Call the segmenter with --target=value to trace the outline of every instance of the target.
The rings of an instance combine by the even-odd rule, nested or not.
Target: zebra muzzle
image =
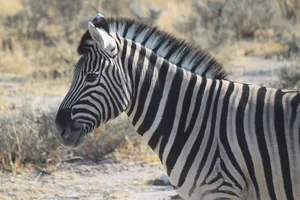
[[[56,117],[56,126],[57,130],[56,137],[59,142],[64,146],[68,146],[75,147],[80,146],[84,141],[85,135],[86,135],[82,124],[78,123],[75,121],[71,120],[71,109],[60,109]]]
[[[80,130],[75,131],[71,129],[61,129],[56,135],[56,137],[60,143],[64,146],[69,147],[77,147],[83,144],[85,139],[86,134],[85,134]]]

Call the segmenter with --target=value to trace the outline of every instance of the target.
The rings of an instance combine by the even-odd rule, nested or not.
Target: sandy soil
[[[30,170],[27,172],[21,173],[14,176],[5,173],[0,175],[0,199],[15,200],[39,199],[48,200],[55,200],[53,199],[66,200],[78,199],[87,200],[112,200],[116,199],[133,200],[167,200],[176,193],[172,187],[168,185],[159,185],[155,184],[155,179],[159,178],[164,171],[162,167],[159,163],[149,164],[117,164],[107,160],[96,162],[89,160],[84,160],[71,163],[64,163],[54,172],[50,174],[46,174],[40,173],[36,170]]]

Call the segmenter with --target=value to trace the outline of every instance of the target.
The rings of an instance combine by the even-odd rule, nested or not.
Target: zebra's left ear
[[[107,53],[112,56],[115,56],[117,48],[115,39],[110,35],[108,33],[104,28],[99,28],[95,26],[95,18],[99,19],[99,17],[97,14],[96,16],[92,21],[88,23],[88,29],[91,36],[95,42],[99,45],[101,49]]]

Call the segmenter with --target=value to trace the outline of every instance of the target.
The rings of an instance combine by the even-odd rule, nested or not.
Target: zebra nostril
[[[61,137],[65,139],[67,138],[69,134],[68,133],[67,129],[63,129],[61,133]]]

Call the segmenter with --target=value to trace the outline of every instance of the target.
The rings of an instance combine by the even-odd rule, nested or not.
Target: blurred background
[[[164,170],[158,159],[135,132],[124,115],[103,126],[90,136],[84,146],[77,149],[66,149],[61,147],[53,136],[55,115],[60,102],[66,93],[70,84],[74,65],[78,59],[76,51],[80,38],[87,28],[87,23],[98,11],[108,17],[127,17],[157,26],[179,38],[184,39],[210,53],[222,64],[229,73],[231,80],[248,83],[281,88],[300,88],[300,0],[142,0],[91,0],[87,1],[73,0],[0,0],[0,199],[152,199],[168,199],[174,192],[160,177]]]

